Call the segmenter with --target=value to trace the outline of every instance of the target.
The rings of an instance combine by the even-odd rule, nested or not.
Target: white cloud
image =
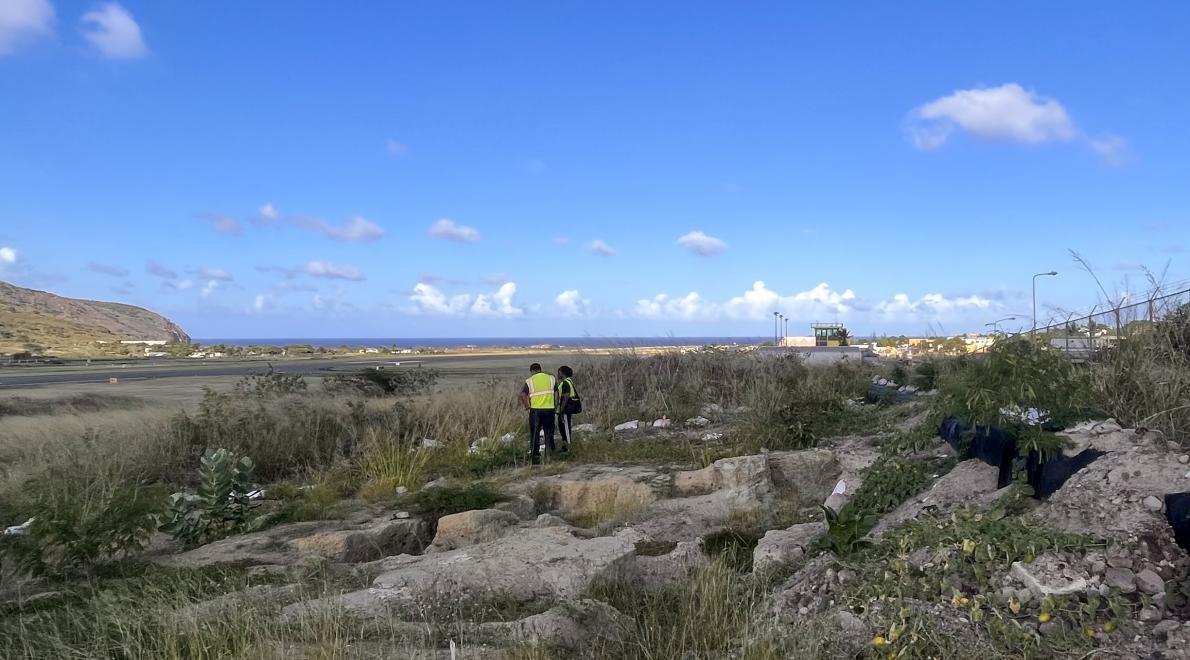
[[[582,297],[578,290],[567,290],[558,294],[555,299],[555,303],[561,312],[563,316],[575,318],[580,317],[585,317],[591,315],[591,305],[590,301]]]
[[[354,242],[363,242],[376,240],[382,237],[385,232],[380,226],[360,216],[351,217],[341,226],[336,226],[317,218],[299,217],[290,218],[289,222],[299,227],[320,232],[330,239]]]
[[[17,259],[17,253],[15,249],[10,247],[5,246],[0,248],[0,264],[10,265],[16,263]]]
[[[127,59],[141,57],[148,52],[142,37],[141,29],[131,15],[118,3],[110,2],[82,16],[83,36],[105,57],[112,59]]]
[[[718,238],[710,236],[699,230],[694,230],[680,237],[677,242],[682,247],[692,252],[701,256],[711,256],[720,254],[725,251],[727,246],[725,242]]]
[[[782,295],[768,288],[763,281],[756,281],[750,289],[721,303],[707,300],[695,291],[674,299],[667,294],[659,294],[650,299],[639,300],[634,309],[635,315],[647,318],[666,318],[678,320],[762,320],[770,318],[774,311],[779,311],[792,318],[810,320],[847,314],[853,310],[858,297],[850,288],[841,292],[833,290],[827,283],[821,283],[811,289],[790,295]]]
[[[280,213],[274,204],[270,202],[260,207],[259,214],[264,220],[273,221],[279,219]]]
[[[948,297],[939,293],[928,293],[913,301],[907,294],[897,293],[892,299],[883,301],[877,304],[874,311],[879,315],[887,317],[911,317],[927,319],[950,315],[960,312],[985,310],[998,306],[996,302],[978,295]]]
[[[911,112],[909,131],[914,144],[921,149],[935,149],[945,144],[957,129],[984,140],[1036,144],[1045,142],[1070,140],[1077,136],[1077,131],[1066,111],[1057,100],[1041,96],[1014,83],[1009,83],[996,87],[960,90],[916,108]]]
[[[523,315],[524,309],[514,304],[513,299],[517,289],[516,284],[512,282],[505,282],[493,294],[479,294],[475,295],[464,293],[448,297],[432,285],[425,283],[416,284],[409,298],[414,305],[406,311],[415,314],[454,316],[499,317],[509,318]]]
[[[1090,138],[1087,143],[1092,150],[1106,165],[1122,165],[1128,163],[1130,152],[1130,143],[1124,138],[1112,135],[1107,135],[1096,138]]]
[[[331,279],[341,279],[355,281],[360,281],[364,279],[364,275],[360,269],[354,266],[348,265],[340,265],[318,260],[314,260],[307,263],[303,269],[304,272],[310,276]]]
[[[234,278],[229,272],[221,268],[215,267],[203,267],[198,270],[198,276],[204,279],[223,281],[232,281]]]
[[[53,7],[49,0],[4,0],[0,5],[0,56],[14,52],[21,45],[52,35],[55,15]]]
[[[386,151],[393,156],[400,156],[405,154],[408,150],[407,145],[392,139],[387,139],[385,145]]]
[[[259,313],[263,313],[272,309],[273,303],[272,298],[265,294],[257,294],[254,299],[252,306],[252,311]]]
[[[227,235],[240,235],[242,232],[242,224],[235,218],[227,215],[214,213],[209,213],[201,216],[211,227],[217,233]]]
[[[494,286],[500,286],[513,280],[510,277],[503,273],[495,273],[484,276],[483,281],[487,284]]]
[[[594,254],[601,256],[611,256],[615,254],[615,250],[602,240],[597,238],[590,246],[590,251]]]
[[[220,285],[220,281],[211,279],[206,282],[206,283],[200,291],[200,296],[207,299]]]
[[[476,229],[464,225],[458,224],[447,218],[442,218],[435,221],[430,227],[428,231],[429,235],[434,238],[459,242],[476,242],[480,240],[480,234]]]

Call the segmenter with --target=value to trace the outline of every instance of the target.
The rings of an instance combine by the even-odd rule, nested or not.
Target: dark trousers
[[[572,420],[572,414],[564,413],[558,413],[557,417],[558,429],[564,447],[570,445],[572,438],[572,428],[571,424]]]
[[[529,410],[530,430],[530,449],[533,456],[540,456],[539,436],[541,431],[545,431],[546,446],[550,452],[555,451],[555,442],[554,438],[555,430],[554,409],[533,409]]]

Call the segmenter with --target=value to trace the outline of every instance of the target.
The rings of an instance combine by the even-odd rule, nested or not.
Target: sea
[[[752,337],[697,337],[652,336],[648,337],[497,337],[435,338],[200,338],[192,340],[204,346],[222,345],[233,346],[274,346],[305,345],[317,347],[380,348],[394,347],[405,348],[453,349],[462,348],[526,348],[546,346],[564,348],[623,348],[668,346],[745,345],[757,344],[772,338]]]

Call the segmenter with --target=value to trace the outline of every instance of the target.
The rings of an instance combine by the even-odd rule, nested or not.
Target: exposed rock
[[[708,432],[700,435],[700,440],[704,442],[710,442],[717,441],[723,438],[724,434],[720,432]]]
[[[478,634],[495,642],[546,646],[573,653],[589,649],[595,643],[601,641],[620,641],[632,625],[632,621],[610,605],[597,601],[585,599],[556,606],[545,612],[510,622],[495,622],[483,623],[478,626]]]
[[[1144,498],[1143,503],[1145,507],[1151,511],[1160,512],[1164,507],[1162,500],[1154,496],[1151,495]]]
[[[833,450],[841,468],[841,473],[824,504],[833,510],[839,511],[862,485],[864,472],[879,458],[879,448],[872,445],[869,438],[856,436],[835,439]]]
[[[617,572],[618,577],[646,589],[653,589],[672,584],[685,578],[698,569],[708,564],[709,560],[700,541],[678,542],[669,553],[655,556],[637,554],[630,560],[622,563]]]
[[[701,413],[703,415],[712,417],[723,413],[723,407],[716,403],[707,403],[702,406]]]
[[[977,459],[971,459],[959,463],[949,472],[938,479],[929,490],[904,502],[891,512],[880,519],[871,532],[872,536],[878,538],[886,532],[927,512],[942,516],[948,516],[959,508],[973,507],[977,510],[988,509],[1001,493],[997,490],[998,468]]]
[[[1142,608],[1138,615],[1139,620],[1145,622],[1153,622],[1160,621],[1163,617],[1161,610],[1159,608],[1152,606],[1148,606]]]
[[[690,427],[703,428],[710,424],[710,419],[700,415],[686,420],[685,424]]]
[[[1063,575],[1060,567],[1062,562],[1057,558],[1050,555],[1044,555],[1031,562],[1027,563],[1018,561],[1013,563],[1009,574],[1015,578],[1027,588],[1033,595],[1041,597],[1055,595],[1067,595],[1083,593],[1087,587],[1087,582],[1083,577],[1070,578]]]
[[[1136,579],[1135,575],[1130,569],[1124,568],[1108,567],[1104,574],[1104,583],[1110,588],[1118,589],[1123,593],[1128,594],[1136,591]]]
[[[1147,568],[1135,574],[1135,583],[1141,592],[1152,595],[1165,593],[1166,587],[1165,581],[1154,571]]]
[[[739,497],[747,499],[764,499],[772,493],[773,485],[767,457],[763,455],[752,455],[721,459],[703,469],[675,473],[673,479],[673,492],[675,496],[684,497],[703,495],[722,490],[735,492]]]
[[[654,421],[651,425],[655,428],[668,428],[672,425],[672,421],[668,418],[662,418]]]
[[[632,530],[625,530],[611,536],[580,540],[563,527],[525,528],[494,541],[456,550],[419,556],[402,555],[384,560],[381,565],[385,571],[375,579],[372,588],[287,606],[283,612],[286,619],[291,620],[336,610],[363,617],[387,617],[394,612],[413,613],[436,603],[456,603],[469,597],[499,596],[525,603],[576,599],[596,577],[612,574],[633,557],[635,544],[646,537]]]
[[[532,520],[536,518],[538,514],[534,500],[530,497],[526,495],[514,495],[507,500],[499,502],[493,505],[493,508],[501,511],[506,511],[512,513],[522,520]]]
[[[638,429],[640,422],[637,420],[633,420],[616,425],[613,430],[619,432],[625,431],[634,430]]]
[[[391,520],[385,518],[357,523],[346,521],[316,521],[285,524],[258,532],[230,537],[174,555],[158,557],[154,560],[164,565],[178,567],[199,567],[215,565],[252,566],[265,564],[288,565],[310,558],[338,561],[367,561],[359,557],[375,558],[404,553],[421,553],[428,541],[427,525],[419,519]]]
[[[571,429],[575,433],[594,433],[598,431],[598,427],[592,423],[584,423],[575,426]]]
[[[280,607],[298,600],[302,594],[303,586],[296,584],[284,585],[261,585],[225,594],[206,601],[191,604],[175,610],[174,614],[177,618],[186,620],[188,626],[202,626],[228,616],[234,616],[246,608],[264,606]]]
[[[519,522],[520,518],[512,513],[495,509],[465,511],[445,516],[439,519],[433,544],[434,550],[450,550],[495,540],[507,533],[508,529]]]
[[[568,527],[571,525],[564,519],[555,515],[547,513],[540,514],[534,521],[533,525],[537,527]]]
[[[812,544],[826,532],[826,524],[818,522],[795,525],[785,530],[771,530],[766,532],[753,551],[753,571],[761,572],[778,565],[796,563],[801,561]]]
[[[801,506],[814,506],[824,501],[829,496],[843,469],[832,451],[821,449],[808,449],[799,451],[771,452],[767,454],[770,473],[773,484],[784,499],[792,497],[800,500]]]
[[[337,562],[359,563],[405,552],[419,552],[424,546],[425,525],[422,520],[405,519],[380,522],[363,529],[322,532],[290,541],[290,546],[301,556],[318,557]]]
[[[421,442],[421,447],[428,449],[440,449],[445,447],[444,443],[438,440],[430,438],[424,438]]]

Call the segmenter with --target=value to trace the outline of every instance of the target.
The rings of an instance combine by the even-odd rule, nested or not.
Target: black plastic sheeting
[[[1169,522],[1174,531],[1175,540],[1179,546],[1190,552],[1190,491],[1186,492],[1165,495],[1166,514]]]
[[[974,425],[952,416],[944,419],[939,430],[940,435],[963,459],[976,458],[998,468],[998,487],[1003,488],[1011,482],[1013,463],[1018,454],[1017,439],[1009,432],[1001,428]],[[1073,457],[1060,456],[1041,462],[1039,452],[1031,450],[1026,458],[1026,476],[1036,498],[1047,497],[1060,488],[1068,478],[1104,453],[1097,450],[1087,449]]]

